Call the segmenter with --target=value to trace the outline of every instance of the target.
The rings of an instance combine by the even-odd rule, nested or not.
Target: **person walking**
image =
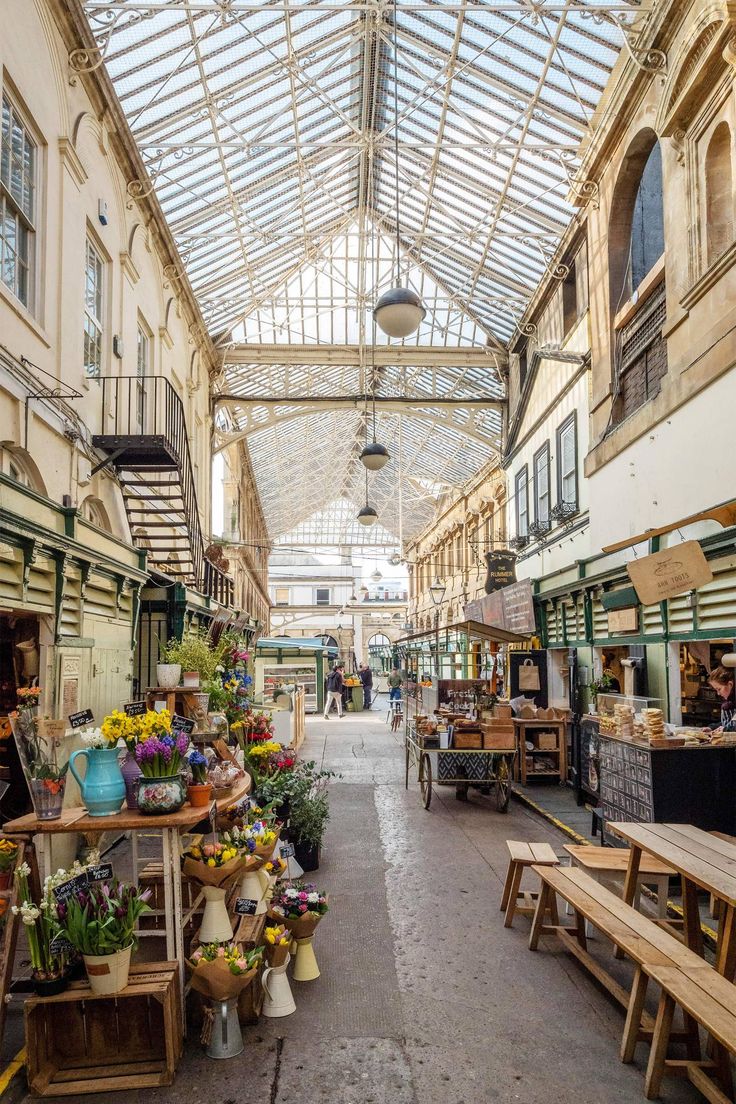
[[[389,700],[401,700],[401,689],[403,682],[401,671],[397,668],[394,668],[387,680],[389,688]]]
[[[327,690],[325,707],[324,712],[324,718],[329,719],[330,706],[334,700],[336,707],[339,718],[343,717],[342,700],[342,695],[344,683],[344,678],[343,674],[344,664],[341,662],[336,664],[328,676],[327,681]]]
[[[371,667],[364,663],[360,665],[359,676],[363,689],[363,706],[364,710],[371,710],[372,698],[373,677]]]

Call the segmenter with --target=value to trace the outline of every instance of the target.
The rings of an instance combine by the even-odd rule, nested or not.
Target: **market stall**
[[[299,686],[304,690],[304,708],[307,713],[320,712],[324,706],[324,681],[327,671],[327,660],[337,656],[337,650],[322,644],[320,639],[284,638],[260,638],[257,643],[255,655],[255,692],[264,698],[273,700],[275,694],[284,687]]]

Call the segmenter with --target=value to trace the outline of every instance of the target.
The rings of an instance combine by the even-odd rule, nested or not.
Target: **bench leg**
[[[538,944],[544,925],[544,919],[548,910],[553,908],[554,892],[546,882],[542,883],[532,923],[529,940],[529,949],[535,952],[538,948]],[[556,902],[554,902],[554,907],[556,911]]]
[[[666,992],[662,991],[660,998],[655,1026],[652,1038],[650,1054],[645,1077],[645,1099],[654,1099],[659,1096],[659,1092],[663,1076],[674,1011],[674,1001]]]
[[[581,913],[574,909],[574,913],[576,926],[574,933],[577,941],[579,945],[583,950],[587,950],[586,925],[585,919]]]
[[[500,906],[500,910],[505,912],[507,908],[512,884],[517,865],[514,860],[510,860],[504,885]]]
[[[716,1044],[714,1056],[714,1060],[716,1064],[718,1077],[722,1090],[729,1100],[733,1100],[734,1092],[733,1076],[731,1062],[729,1053],[721,1044]]]
[[[504,926],[508,928],[512,926],[523,871],[523,867],[520,863],[516,863],[508,895]]]
[[[639,1038],[642,1017],[648,984],[648,976],[637,966],[630,997],[620,1052],[621,1062],[630,1063],[634,1060],[635,1049]]]

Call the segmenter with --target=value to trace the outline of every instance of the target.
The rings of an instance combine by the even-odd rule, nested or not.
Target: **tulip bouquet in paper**
[[[222,887],[244,871],[246,857],[239,847],[227,840],[223,836],[211,841],[194,843],[184,852],[182,868],[184,874],[204,886]]]
[[[248,951],[233,943],[225,944],[210,943],[198,947],[193,953],[187,963],[192,973],[192,988],[213,1001],[225,1001],[235,997],[250,984],[262,960],[264,950],[262,946]]]
[[[288,956],[293,935],[282,925],[271,924],[264,929],[264,941],[266,958],[269,966],[274,967],[283,965]]]

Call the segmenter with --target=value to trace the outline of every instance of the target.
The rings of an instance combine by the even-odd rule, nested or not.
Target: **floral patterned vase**
[[[187,793],[186,783],[180,774],[158,778],[141,775],[137,781],[137,803],[138,809],[141,813],[151,815],[164,815],[178,811],[186,801]]]

